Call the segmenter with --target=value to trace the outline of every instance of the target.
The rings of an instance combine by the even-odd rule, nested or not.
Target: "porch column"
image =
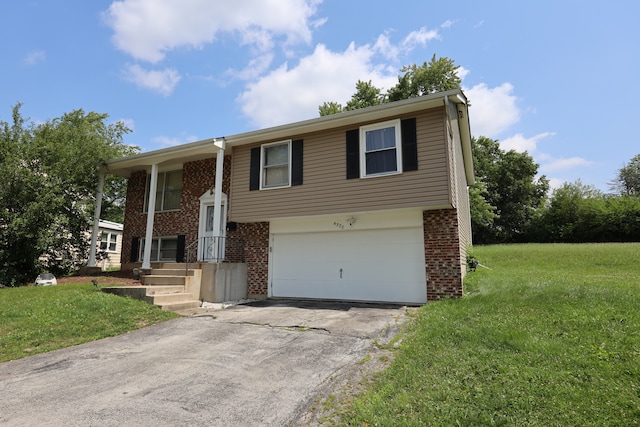
[[[216,158],[216,169],[214,189],[214,206],[213,225],[214,237],[217,243],[215,252],[216,258],[220,258],[220,253],[221,245],[225,243],[220,241],[221,236],[219,231],[221,226],[222,212],[222,189],[224,160],[224,154],[226,145],[224,137],[220,139],[214,139],[214,145],[219,148]]]
[[[89,259],[87,265],[89,267],[96,267],[96,252],[99,229],[99,224],[103,194],[105,176],[103,171],[100,171],[98,175],[98,182],[96,194],[96,201],[94,213],[94,219],[93,228],[91,236]]]
[[[144,270],[150,270],[151,266],[150,261],[152,245],[153,233],[154,218],[156,199],[158,169],[158,165],[154,164],[151,169],[150,180],[149,198],[148,203],[146,229],[142,268]]]

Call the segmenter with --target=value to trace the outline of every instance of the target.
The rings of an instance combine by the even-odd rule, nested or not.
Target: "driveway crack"
[[[269,323],[251,322],[227,322],[227,323],[239,325],[247,325],[268,327],[274,329],[279,329],[292,331],[303,332],[313,331],[324,332],[330,334],[332,333],[329,329],[320,327],[314,327],[303,325],[273,325]]]

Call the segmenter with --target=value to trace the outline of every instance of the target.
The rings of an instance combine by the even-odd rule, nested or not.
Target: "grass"
[[[476,247],[474,253],[481,263],[493,270],[481,268],[467,276],[465,284],[467,294],[463,299],[434,302],[422,307],[409,329],[390,367],[381,373],[367,390],[341,410],[341,424],[359,426],[631,426],[640,424],[640,244],[537,245],[530,244]]]
[[[141,301],[100,292],[91,284],[70,284],[47,287],[23,287],[0,289],[0,362],[16,359],[31,355],[116,335],[176,317],[176,314],[161,310],[157,307]]]

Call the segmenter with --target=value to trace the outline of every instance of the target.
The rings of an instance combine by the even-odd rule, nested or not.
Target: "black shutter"
[[[403,172],[410,171],[418,170],[417,142],[416,121],[415,117],[410,119],[401,120],[401,128]]]
[[[294,186],[303,184],[303,140],[296,140],[292,141],[291,178],[291,185]]]
[[[130,257],[129,261],[132,262],[137,262],[139,254],[138,255],[139,249],[139,238],[137,237],[133,237],[131,246]]]
[[[250,190],[259,190],[260,186],[260,155],[261,147],[256,147],[251,149],[250,168]]]
[[[186,236],[184,235],[178,235],[177,238],[176,260],[177,263],[181,263],[184,262],[185,250],[185,244]]]
[[[360,166],[359,143],[359,129],[354,129],[346,132],[346,169],[347,179],[360,178]]]

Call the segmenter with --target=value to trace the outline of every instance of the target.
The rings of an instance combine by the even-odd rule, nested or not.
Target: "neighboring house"
[[[128,177],[128,186],[122,248],[122,269],[140,267],[146,269],[161,261],[194,261],[246,264],[248,296],[257,298],[276,297],[395,302],[417,304],[441,298],[462,296],[466,264],[466,250],[471,244],[468,186],[474,181],[467,100],[459,89],[256,131],[200,141],[109,161],[107,173]]]
[[[99,220],[99,231],[100,235],[97,249],[101,255],[100,260],[96,261],[97,265],[102,270],[119,269],[121,264],[122,239],[123,229],[123,224],[118,223],[105,220]]]

